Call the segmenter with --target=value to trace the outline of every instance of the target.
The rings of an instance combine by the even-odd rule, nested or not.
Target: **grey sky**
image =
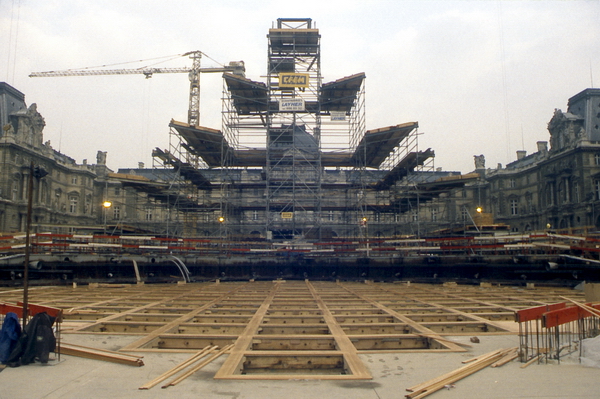
[[[372,129],[412,121],[419,121],[420,148],[432,147],[436,151],[435,167],[466,172],[473,170],[473,155],[485,154],[487,168],[515,160],[515,150],[536,151],[536,141],[550,139],[546,128],[555,108],[565,109],[568,98],[586,88],[600,85],[600,1],[317,1],[293,2],[271,1],[154,1],[0,0],[0,78],[25,93],[27,104],[35,102],[46,121],[45,140],[51,140],[53,147],[81,162],[84,158],[94,163],[97,150],[108,151],[108,164],[110,168],[135,167],[140,160],[150,166],[153,147],[168,148],[168,123],[171,119],[187,121],[188,83],[186,74],[155,75],[151,80],[139,75],[92,77],[28,78],[30,72],[105,65],[201,50],[219,63],[244,60],[249,79],[264,81],[267,63],[267,33],[273,22],[282,17],[311,17],[321,32],[322,72],[326,82],[359,72],[366,72],[367,129]],[[204,74],[201,79],[201,125],[219,129],[221,121],[221,74]],[[192,63],[183,58],[159,66],[185,67]],[[137,68],[142,64],[123,64],[115,68]],[[209,59],[203,59],[203,67],[218,65]]]

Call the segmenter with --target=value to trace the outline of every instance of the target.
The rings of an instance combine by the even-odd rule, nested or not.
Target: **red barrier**
[[[544,314],[548,312],[557,310],[562,309],[566,307],[566,303],[562,302],[564,303],[560,303],[549,305],[544,305],[536,307],[525,309],[520,310],[515,313],[515,321],[520,322],[533,321],[531,320],[541,319]]]

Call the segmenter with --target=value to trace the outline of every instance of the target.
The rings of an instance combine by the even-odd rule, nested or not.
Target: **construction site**
[[[25,108],[24,95],[7,85],[4,90],[22,108],[7,115],[2,149],[9,160],[4,180],[8,197],[0,217],[4,230],[0,273],[8,285],[20,284],[24,247],[30,248],[30,261],[35,263],[30,278],[40,285],[49,282],[171,282],[180,277],[187,281],[227,280],[324,279],[442,282],[451,279],[474,284],[484,281],[550,282],[571,286],[599,279],[595,205],[593,180],[569,178],[562,159],[572,147],[560,147],[568,139],[555,139],[550,150],[541,142],[538,152],[521,158],[503,169],[485,169],[483,156],[477,156],[473,173],[446,172],[434,167],[434,150],[420,148],[418,122],[407,122],[366,130],[365,72],[323,83],[321,68],[321,36],[310,18],[278,19],[268,31],[266,82],[247,79],[243,60],[219,67],[201,68],[202,51],[182,54],[193,62],[191,67],[52,71],[31,73],[30,77],[46,77],[176,73],[190,74],[188,121],[169,122],[169,148],[154,148],[152,168],[121,169],[115,173],[106,167],[106,154],[99,150],[96,163],[79,165],[42,142],[43,119],[34,107]],[[598,89],[588,89],[569,100],[569,113],[558,112],[552,122],[552,137],[567,136],[575,129],[587,130],[598,121],[585,110],[598,104]],[[203,127],[200,123],[200,74],[223,73],[222,128]],[[28,157],[15,155],[24,141],[40,146],[35,168],[15,162]],[[597,164],[576,158],[572,164],[586,165],[580,174],[593,177],[599,172]],[[27,185],[31,183],[31,224],[27,226]],[[593,143],[584,154],[573,153],[573,157],[594,157]],[[576,112],[585,114],[566,123],[560,121]]]
[[[593,398],[597,395],[596,370],[593,357],[588,350],[588,341],[598,333],[599,307],[584,304],[588,295],[597,295],[597,287],[580,291],[564,288],[547,288],[530,285],[527,289],[489,284],[474,286],[452,284],[434,285],[403,283],[296,281],[279,280],[266,282],[248,281],[158,285],[95,284],[67,287],[36,287],[29,290],[29,316],[43,312],[56,317],[57,344],[46,363],[34,362],[0,372],[5,397],[75,398],[84,396],[105,397],[202,397],[274,398],[282,395],[304,399],[316,395],[355,398],[421,398],[431,395],[436,398],[515,397]],[[22,290],[0,290],[1,314],[23,314]],[[12,383],[35,373],[37,382],[32,388]]]
[[[110,171],[101,150],[95,165],[78,165],[42,142],[40,117],[35,108],[12,112],[4,130],[3,156],[12,166],[24,125],[40,148],[40,158],[3,178],[18,208],[13,218],[8,204],[0,214],[5,233],[0,238],[0,321],[21,320],[27,335],[38,336],[26,327],[40,314],[50,315],[55,342],[48,357],[22,361],[11,352],[0,371],[0,398],[162,397],[307,398],[319,395],[344,398],[530,398],[597,398],[598,337],[600,326],[600,263],[594,208],[580,217],[570,201],[593,189],[590,182],[538,197],[527,213],[505,213],[520,183],[508,184],[506,197],[495,195],[506,188],[495,181],[524,175],[522,163],[550,169],[546,147],[503,170],[486,171],[478,159],[474,173],[445,172],[434,166],[435,151],[419,147],[418,121],[366,130],[365,72],[322,82],[320,33],[309,18],[279,18],[269,31],[266,81],[248,80],[242,60],[217,68],[201,68],[201,51],[186,53],[193,63],[192,68],[35,73],[30,76],[59,76],[136,73],[190,73],[189,120],[169,122],[169,147],[153,149],[153,167]],[[222,124],[220,129],[200,125],[199,73],[223,73]],[[591,88],[575,96],[569,107],[599,100],[600,94]],[[564,172],[553,170],[542,175],[571,185]],[[12,87],[0,87],[24,105],[24,96]],[[14,382],[29,380],[34,373],[37,382],[33,388]],[[561,201],[568,203],[571,214],[560,213]],[[60,172],[72,186],[60,186]],[[587,121],[567,115],[571,124]]]
[[[175,169],[181,181],[169,186],[181,190],[171,196],[185,200],[172,200],[183,225],[180,235],[210,237],[236,241],[253,239],[298,241],[332,239],[365,239],[369,236],[392,236],[400,234],[395,226],[399,215],[417,207],[415,200],[406,194],[412,182],[407,177],[415,172],[432,171],[434,153],[431,149],[421,150],[418,144],[418,122],[410,122],[366,131],[365,112],[365,72],[324,83],[321,71],[320,35],[310,19],[278,19],[277,26],[268,32],[268,68],[265,83],[245,78],[241,62],[238,71],[223,73],[224,95],[222,107],[222,126],[220,130],[199,125],[191,104],[188,122],[170,121],[172,144],[169,150],[154,149],[155,168]],[[149,195],[168,196],[168,191],[157,193],[155,184],[124,180],[124,186],[150,190]],[[402,192],[391,187],[404,179]]]

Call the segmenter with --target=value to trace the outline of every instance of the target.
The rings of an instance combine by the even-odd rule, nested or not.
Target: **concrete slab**
[[[404,397],[406,388],[462,367],[461,361],[496,349],[518,346],[518,337],[513,335],[479,336],[481,342],[472,346],[468,352],[365,354],[359,355],[373,376],[372,380],[360,381],[303,380],[259,381],[216,380],[212,378],[224,361],[224,356],[176,386],[163,389],[157,386],[149,390],[139,390],[138,388],[189,357],[190,353],[143,353],[145,366],[135,367],[63,355],[62,361],[54,366],[34,364],[17,368],[7,368],[0,372],[0,399],[31,398],[57,399],[106,398],[171,398],[184,399],[201,397],[205,399],[276,399],[285,398],[396,399]],[[534,364],[522,370],[517,360],[501,367],[484,369],[456,383],[454,388],[437,392],[431,395],[432,399],[475,398],[559,398],[596,399],[600,390],[600,370],[579,365],[576,358],[570,357],[557,364]],[[138,337],[121,335],[63,334],[66,342],[105,349],[115,350],[133,341]],[[454,336],[446,338],[467,343],[467,336]]]

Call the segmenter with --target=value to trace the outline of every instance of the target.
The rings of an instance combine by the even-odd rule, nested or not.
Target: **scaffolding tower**
[[[321,121],[319,95],[321,86],[320,37],[318,30],[312,28],[312,19],[278,19],[276,28],[268,30],[268,62],[267,85],[269,97],[266,119],[267,123],[266,166],[266,232],[274,238],[289,239],[302,237],[320,239],[321,219]]]
[[[267,34],[268,47],[266,83],[252,80],[241,74],[227,72],[223,74],[222,122],[220,130],[174,121],[170,123],[173,145],[166,151],[155,150],[155,158],[178,172],[171,185],[182,202],[177,214],[187,235],[218,237],[229,240],[265,239],[276,241],[310,240],[315,241],[333,238],[367,240],[372,236],[393,236],[401,214],[407,210],[403,195],[410,192],[405,186],[415,183],[408,177],[433,168],[433,150],[419,150],[417,121],[366,131],[365,104],[365,73],[360,73],[323,83],[319,31],[309,18],[280,18]]]

